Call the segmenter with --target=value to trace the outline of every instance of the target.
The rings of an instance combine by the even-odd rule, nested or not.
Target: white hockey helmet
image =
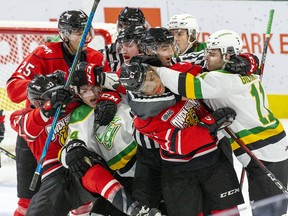
[[[199,27],[196,18],[189,14],[181,14],[179,15],[175,15],[171,17],[167,25],[167,27],[169,30],[176,29],[186,29],[188,30],[188,34],[189,38],[191,36],[196,39],[198,37],[199,31]]]
[[[230,55],[234,55],[234,54],[238,55],[241,53],[243,45],[243,42],[241,38],[236,32],[229,30],[220,30],[210,35],[206,43],[207,43],[207,49],[220,49],[223,56],[224,55],[228,54]]]

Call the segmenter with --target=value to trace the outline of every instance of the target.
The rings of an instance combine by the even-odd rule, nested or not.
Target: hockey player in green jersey
[[[208,103],[211,109],[215,110],[220,107],[227,106],[235,110],[238,115],[230,127],[236,134],[246,145],[265,165],[275,176],[279,180],[285,185],[287,185],[288,175],[288,164],[287,137],[281,122],[277,119],[269,109],[266,95],[264,89],[258,76],[254,74],[243,76],[231,73],[225,70],[225,65],[233,57],[241,55],[243,43],[239,35],[233,31],[227,30],[222,30],[216,32],[210,36],[207,42],[206,65],[206,69],[210,72],[205,72],[200,75],[196,76],[176,72],[167,68],[157,68],[157,72],[163,82],[170,90],[187,98],[208,99]],[[270,197],[282,193],[282,192],[267,176],[259,167],[251,157],[244,151],[240,147],[235,141],[231,139],[232,148],[236,156],[246,169],[248,178],[250,200],[255,201]],[[287,210],[287,205],[283,205],[282,214],[285,214]]]
[[[128,105],[120,101],[118,93],[114,92],[101,92],[101,87],[91,85],[87,84],[77,88],[76,92],[85,104],[75,109],[71,115],[70,122],[68,126],[68,134],[66,144],[61,153],[61,161],[63,165],[82,179],[82,184],[88,191],[97,179],[91,171],[94,166],[99,166],[99,164],[93,162],[94,160],[90,158],[90,154],[96,154],[105,160],[111,172],[117,172],[112,175],[116,178],[104,187],[100,194],[108,200],[114,205],[123,205],[122,212],[114,208],[111,208],[112,205],[102,201],[103,206],[97,205],[92,211],[98,215],[107,215],[118,216],[127,214],[136,216],[147,215],[162,215],[157,209],[150,209],[140,205],[133,199],[129,193],[130,187],[132,184],[134,174],[135,156],[137,148],[137,144],[134,140],[132,135],[134,130],[132,126],[132,118],[129,113],[130,109]],[[106,178],[103,176],[98,173],[98,178]],[[70,153],[74,147],[74,153]]]

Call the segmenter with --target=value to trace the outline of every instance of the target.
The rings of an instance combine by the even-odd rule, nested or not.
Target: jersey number
[[[17,72],[23,73],[25,76],[29,76],[31,73],[31,69],[35,68],[35,66],[33,64],[29,63],[27,65],[27,63],[25,60],[22,65],[20,67]]]
[[[265,95],[264,90],[261,84],[259,82],[259,87],[257,88],[255,84],[252,84],[251,87],[251,95],[255,98],[256,104],[257,112],[259,119],[262,123],[264,125],[268,124],[269,123],[274,120],[275,120],[273,115],[271,111],[265,106]],[[264,116],[261,110],[262,106],[268,113],[268,115]]]

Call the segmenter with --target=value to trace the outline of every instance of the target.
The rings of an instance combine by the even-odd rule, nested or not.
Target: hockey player
[[[61,116],[58,121],[55,128],[54,135],[52,139],[43,164],[42,183],[39,191],[34,195],[28,208],[27,215],[61,215],[66,216],[70,210],[77,208],[85,203],[95,199],[96,194],[100,194],[122,211],[129,215],[141,215],[142,208],[137,206],[137,202],[133,201],[125,192],[118,181],[105,168],[98,156],[86,151],[74,140],[69,143],[62,151],[62,155],[67,155],[63,163],[69,165],[70,172],[61,165],[57,158],[58,153],[65,141],[67,136],[67,124],[69,123],[70,113],[75,106],[74,104],[68,102],[72,99],[69,91],[65,90],[60,86],[64,84],[64,76],[61,70],[46,76],[41,75],[32,80],[28,87],[27,91],[28,97],[35,109],[28,108],[14,113],[11,118],[12,127],[17,131],[27,140],[28,144],[37,160],[39,160],[42,152],[43,147],[53,120],[49,118],[54,115],[56,108],[59,104],[68,105],[61,112]],[[106,92],[106,97],[102,97],[98,100],[111,100],[111,96]],[[97,97],[89,98],[90,103],[96,104]],[[99,97],[99,91],[95,91],[96,87],[91,90],[97,92]],[[82,155],[84,157],[83,161],[79,160]],[[87,168],[87,172],[82,171]],[[99,124],[103,124],[100,120]]]
[[[176,46],[176,55],[183,55],[187,53],[196,52],[198,52],[205,49],[206,47],[206,43],[202,42],[203,43],[196,41],[198,40],[199,32],[199,27],[196,18],[189,14],[179,14],[181,15],[176,15],[172,16],[167,25],[167,28],[170,30],[174,37]]]
[[[165,202],[167,207],[168,215],[193,215],[197,216],[203,208],[204,215],[216,214],[235,207],[239,204],[243,203],[243,198],[239,188],[239,184],[233,166],[222,152],[217,146],[216,131],[220,128],[231,118],[235,117],[234,111],[227,108],[217,110],[210,115],[199,101],[193,100],[182,100],[179,98],[176,104],[165,109],[154,117],[150,117],[143,119],[137,117],[134,121],[135,128],[145,135],[155,140],[161,145],[160,152],[162,160],[161,174],[162,180],[162,189]],[[130,65],[124,66],[120,77],[121,84],[134,92],[138,92],[139,97],[156,97],[168,91],[161,82],[155,71],[145,64],[140,65],[133,63]],[[183,72],[187,72],[197,74],[201,71],[201,67],[194,66],[189,68],[182,66]],[[238,191],[231,196],[225,198],[220,195],[231,190]],[[213,183],[220,182],[216,190]],[[204,126],[205,129],[201,127],[196,125]],[[183,205],[185,199],[186,206]]]
[[[83,31],[88,17],[82,10],[69,10],[62,13],[59,18],[58,25],[59,34],[63,42],[46,43],[39,46],[29,55],[23,60],[19,66],[8,80],[6,85],[8,96],[12,102],[19,103],[27,99],[26,92],[27,86],[34,77],[34,75],[45,74],[50,74],[56,70],[60,70],[65,71],[67,78],[69,69],[71,66]],[[20,215],[21,216],[25,215],[30,200],[39,187],[39,183],[34,192],[29,189],[33,174],[36,169],[37,164],[32,154],[25,141],[22,137],[18,136],[16,145],[17,189],[17,196],[19,197],[18,206],[14,214],[16,216]],[[98,66],[103,66],[106,72],[111,70],[106,62],[102,65],[103,57],[101,53],[88,47],[88,43],[93,39],[93,30],[91,27],[91,30],[87,37],[80,60],[90,62],[92,62]],[[29,107],[29,102],[28,100],[25,107]]]
[[[236,111],[237,115],[236,119],[230,127],[236,134],[246,145],[284,185],[287,185],[287,172],[288,164],[287,141],[286,134],[281,123],[268,108],[267,98],[263,87],[257,75],[240,76],[228,72],[222,69],[233,55],[238,56],[241,52],[243,43],[239,35],[233,31],[229,30],[222,30],[216,32],[210,36],[207,42],[206,68],[210,71],[197,76],[177,72],[166,68],[158,68],[157,71],[163,83],[173,92],[188,98],[208,99],[210,107],[214,110],[224,105],[232,108]],[[249,197],[251,201],[256,201],[282,193],[280,189],[275,185],[250,157],[235,141],[231,139],[231,145],[236,156],[245,168],[247,173],[249,188]],[[284,204],[281,215],[286,213],[287,205]]]
[[[117,25],[117,32],[119,33],[124,27],[134,25],[140,25],[145,26],[146,21],[143,13],[140,8],[135,8],[125,7],[120,13],[118,16]],[[111,69],[111,71],[116,72],[124,62],[125,60],[121,52],[120,54],[118,48],[117,39],[115,42],[110,45],[105,46],[104,50],[100,50],[103,54],[109,63],[109,65]]]
[[[132,124],[133,120],[129,112],[131,108],[116,97],[118,105],[117,112],[112,121],[106,124],[101,124],[98,119],[102,117],[97,114],[97,109],[101,109],[101,101],[99,102],[102,98],[111,98],[111,94],[104,92],[100,95],[101,88],[90,85],[84,85],[77,89],[78,94],[85,104],[84,104],[73,111],[68,128],[68,137],[67,139],[61,155],[61,160],[71,171],[79,173],[80,176],[84,176],[82,179],[86,186],[90,181],[94,182],[96,178],[87,179],[87,174],[89,166],[86,165],[84,158],[89,156],[88,150],[98,154],[100,156],[106,161],[110,169],[117,172],[113,175],[122,183],[124,181],[125,191],[131,191],[131,188],[134,175],[135,161],[136,160],[135,155],[138,145],[133,138],[133,133],[134,129]],[[112,208],[104,203],[102,207],[98,205],[101,209],[95,208],[93,212],[103,215],[112,215],[116,216],[125,215],[119,211],[116,211]],[[129,206],[131,201],[128,193],[123,198],[123,206]],[[115,197],[122,197],[121,193],[125,193],[123,189],[121,190],[115,190]],[[75,146],[75,142],[80,144],[72,148],[76,150],[70,152],[71,145]],[[146,208],[140,211],[150,211]],[[98,102],[96,99],[99,97]],[[141,215],[141,212],[137,214]]]
[[[0,143],[3,141],[5,132],[5,124],[4,126],[5,119],[5,115],[3,115],[3,110],[0,110]]]

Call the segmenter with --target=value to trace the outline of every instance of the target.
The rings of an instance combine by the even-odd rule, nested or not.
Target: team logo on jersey
[[[194,101],[192,100],[187,100],[186,102],[180,111],[175,115],[171,121],[171,124],[176,127],[182,129],[195,125],[199,122],[198,116],[197,115],[194,109],[194,108],[199,105]]]
[[[120,119],[119,117],[115,116],[113,120],[106,126],[101,126],[106,128],[104,129],[106,130],[99,132],[97,129],[99,128],[96,128],[95,137],[96,141],[103,145],[107,150],[111,150],[113,147],[115,138],[121,126],[121,124],[117,123]]]
[[[41,45],[39,46],[44,48],[45,55],[46,54],[52,53],[52,50],[45,45]]]
[[[58,138],[61,145],[64,145],[68,135],[68,127],[70,116],[71,115],[69,115],[57,121],[51,141],[55,142],[57,139]],[[46,132],[48,135],[51,129],[51,125],[50,125],[46,127]]]

